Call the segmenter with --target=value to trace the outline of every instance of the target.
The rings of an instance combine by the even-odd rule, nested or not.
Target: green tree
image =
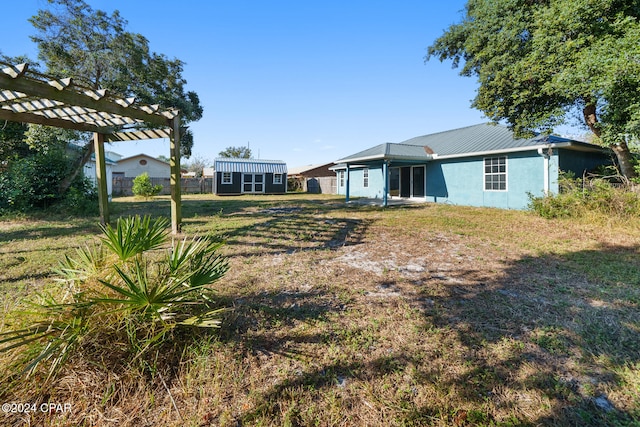
[[[184,62],[150,51],[148,40],[140,34],[126,31],[127,22],[116,10],[110,15],[100,10],[94,10],[82,0],[47,0],[57,8],[38,11],[30,20],[38,33],[31,38],[38,46],[38,56],[47,69],[47,73],[61,77],[71,77],[77,81],[95,89],[108,89],[126,97],[136,97],[137,101],[147,104],[158,104],[164,108],[178,108],[181,112],[182,127],[201,118],[203,111],[197,93],[185,90],[186,81],[182,75]],[[194,135],[187,129],[181,137],[182,155],[188,158],[191,154]]]
[[[183,166],[187,171],[196,173],[196,177],[202,177],[204,168],[210,166],[212,162],[201,156],[196,154],[187,162]]]
[[[250,159],[254,156],[252,156],[251,148],[242,146],[237,147],[231,146],[224,150],[219,153],[219,157],[230,158],[239,158]]]
[[[132,191],[134,195],[139,197],[150,198],[155,196],[159,194],[163,189],[162,185],[153,185],[149,176],[147,172],[145,172],[140,175],[134,178],[133,182]]]
[[[28,128],[26,124],[14,122],[0,121],[0,167],[3,162],[16,157],[22,157],[28,154],[29,148],[26,142],[24,141],[26,132]]]
[[[7,121],[0,121],[0,167],[6,166],[6,162],[11,159],[23,157],[29,154],[29,147],[25,141],[25,133],[28,129],[28,125],[24,123],[11,122]],[[0,50],[0,60],[7,63],[16,64],[26,62],[31,62],[25,56],[15,57],[10,57],[3,55]]]
[[[11,159],[5,168],[0,168],[0,210],[27,212],[35,208],[46,208],[63,201],[68,194],[60,190],[61,184],[70,178],[74,164],[64,149],[59,148],[42,152],[36,152],[24,157]],[[76,177],[66,186],[74,190],[73,196],[81,195],[88,197],[90,187],[82,177]]]
[[[462,64],[461,75],[478,77],[479,87],[472,106],[482,111],[494,122],[505,121],[518,136],[526,136],[534,132],[551,133],[557,125],[578,122],[592,131],[598,141],[611,148],[616,154],[621,173],[627,177],[634,177],[633,159],[626,140],[640,136],[640,1],[603,0],[595,2],[588,0],[468,0],[463,20],[449,27],[429,48],[426,59],[452,60],[454,68]]]

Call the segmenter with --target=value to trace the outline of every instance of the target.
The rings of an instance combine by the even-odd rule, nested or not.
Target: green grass
[[[73,359],[56,382],[44,383],[42,379],[13,376],[4,368],[0,402],[48,400],[73,403],[73,413],[29,416],[32,425],[88,425],[109,423],[121,425],[257,426],[316,425],[423,426],[640,425],[640,403],[640,220],[620,222],[602,217],[546,220],[527,212],[428,204],[386,208],[346,205],[336,196],[297,195],[220,197],[205,195],[183,197],[184,235],[202,235],[227,242],[220,250],[230,258],[230,271],[214,288],[221,306],[232,307],[219,331],[172,336],[157,354],[129,365],[121,361],[117,344],[111,359],[96,360],[89,350]],[[51,271],[64,256],[100,236],[96,218],[83,219],[22,217],[0,220],[0,285],[3,310],[0,329],[19,318],[22,299],[52,284]],[[152,200],[115,199],[111,206],[113,218],[132,215],[169,216],[169,198],[159,197]],[[16,414],[0,414],[0,423],[18,423]]]

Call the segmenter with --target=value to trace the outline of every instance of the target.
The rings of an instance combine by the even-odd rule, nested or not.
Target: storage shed
[[[287,190],[287,167],[285,162],[277,160],[243,159],[230,158],[219,158],[214,160],[214,172],[213,193],[219,195],[260,194],[284,194]]]

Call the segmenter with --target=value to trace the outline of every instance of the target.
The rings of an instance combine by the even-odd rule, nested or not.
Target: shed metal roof
[[[278,173],[287,174],[287,167],[285,161],[275,160],[247,159],[227,158],[219,158],[214,160],[214,170],[217,172],[230,172],[253,173]]]

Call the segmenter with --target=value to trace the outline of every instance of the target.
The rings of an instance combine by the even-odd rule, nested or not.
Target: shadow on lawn
[[[45,238],[72,237],[78,235],[83,235],[89,233],[99,233],[97,219],[95,223],[83,222],[82,223],[74,222],[75,225],[70,225],[67,223],[60,223],[44,222],[36,226],[27,224],[23,226],[17,226],[16,228],[6,231],[0,231],[0,244],[10,242],[14,240],[32,240]]]
[[[473,367],[448,384],[462,390],[465,398],[480,404],[486,399],[494,399],[496,390],[509,389],[511,398],[504,400],[507,395],[500,396],[501,405],[519,405],[519,399],[535,389],[548,399],[552,414],[533,420],[525,420],[536,425],[630,425],[640,422],[640,411],[628,413],[612,404],[606,391],[619,388],[633,389],[618,373],[640,362],[640,315],[638,311],[640,270],[639,247],[604,246],[598,250],[579,251],[562,255],[551,254],[523,258],[506,267],[498,283],[493,283],[477,271],[462,271],[451,275],[453,285],[444,286],[442,295],[428,296],[432,302],[424,311],[427,325],[449,329],[471,358]],[[495,347],[512,346],[501,358],[486,350],[488,345]],[[640,396],[635,395],[636,405],[640,400]]]
[[[401,378],[411,375],[414,389],[398,400],[381,404],[403,408],[392,421],[400,425],[430,425],[439,420],[456,425],[632,426],[640,423],[640,411],[632,409],[640,400],[633,384],[638,380],[625,378],[620,373],[640,363],[640,291],[637,286],[640,275],[639,247],[604,246],[597,250],[580,251],[561,255],[552,254],[523,258],[507,265],[498,280],[482,269],[450,272],[449,276],[427,276],[410,283],[385,279],[379,285],[402,290],[402,299],[423,314],[423,339],[451,339],[460,350],[452,357],[446,350],[423,347],[416,341],[414,351],[393,349],[386,355],[355,360],[343,358],[281,380],[261,395],[256,408],[239,416],[245,421],[283,417],[283,405],[291,404],[291,396],[302,393],[332,393],[347,398],[349,394],[341,394],[349,379],[375,382],[394,372]],[[294,353],[297,346],[307,343],[328,343],[326,336],[283,336],[275,333],[250,342],[253,350],[265,348],[276,353],[284,348]],[[253,306],[277,321],[273,327],[305,319],[285,304],[267,300]],[[434,386],[445,394],[453,393],[459,407],[440,408],[435,404],[413,404],[421,388]],[[334,301],[325,305],[311,305],[304,310],[311,318],[319,318],[340,306]],[[508,419],[495,419],[491,410],[468,410],[464,402],[476,408],[497,408],[514,414]],[[454,374],[434,370],[432,360],[458,366]],[[616,407],[608,395],[612,392],[628,396],[626,408]],[[344,347],[351,345],[346,336],[333,336],[329,341]],[[292,425],[309,421],[293,413]],[[328,294],[312,296],[327,300]],[[603,258],[615,265],[602,265]],[[312,295],[304,295],[305,305]],[[406,292],[412,286],[416,292]]]

